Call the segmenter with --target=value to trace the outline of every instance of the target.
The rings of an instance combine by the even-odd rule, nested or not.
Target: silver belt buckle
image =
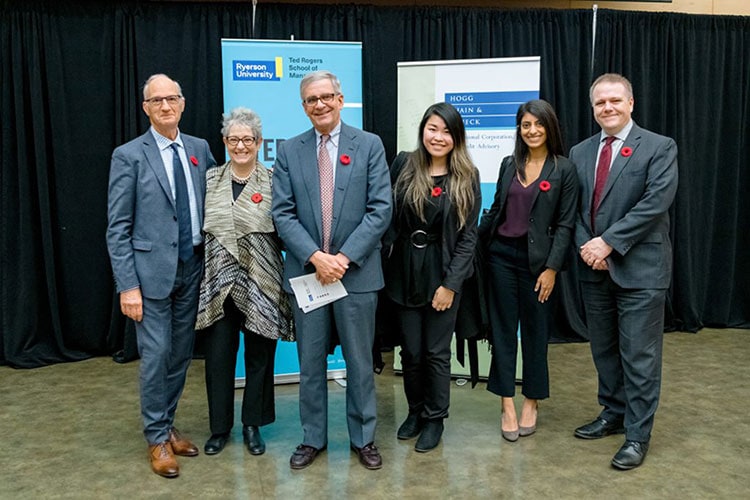
[[[428,246],[427,241],[427,235],[426,231],[420,230],[416,230],[410,234],[410,241],[413,246],[418,249],[423,249]],[[415,237],[420,237],[420,235],[423,239],[423,243],[419,243],[415,241]]]

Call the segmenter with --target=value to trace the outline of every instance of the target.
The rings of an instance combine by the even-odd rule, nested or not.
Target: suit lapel
[[[593,191],[595,179],[595,174],[597,166],[598,151],[601,135],[597,134],[589,139],[583,154],[583,159],[590,159],[591,163],[591,167],[585,169],[585,183],[583,187],[582,199],[586,201],[589,208],[592,204]]]
[[[615,183],[623,172],[630,159],[640,143],[641,135],[640,131],[641,129],[634,124],[628,136],[624,142],[619,152],[613,162],[601,197],[600,204],[603,203]],[[626,157],[621,154],[624,148],[631,148],[631,156]]]
[[[191,137],[181,134],[191,176],[190,175],[197,201],[197,208],[200,221],[203,221],[204,217],[203,210],[204,212],[205,187],[204,176],[200,173],[207,166],[201,165],[196,155],[197,151],[197,147]]]
[[[549,157],[545,161],[542,170],[538,179],[540,183],[543,181],[548,181],[550,175],[553,171],[554,165],[555,160]],[[537,188],[534,192],[531,206],[532,210],[534,206],[541,190],[542,189]]]
[[[346,165],[342,164],[337,157],[333,159],[336,164],[333,210],[333,220],[331,230],[331,235],[335,234],[337,223],[341,218],[341,212],[348,187],[351,175],[353,169],[358,167],[355,162],[356,144],[356,129],[351,128],[342,123],[339,138],[338,150],[339,158],[343,155],[349,156],[351,164]]]
[[[513,161],[510,161],[502,174],[501,199],[501,208],[500,213],[505,205],[507,198],[508,192],[514,176],[516,172]]]
[[[317,162],[317,138],[314,129],[310,129],[301,139],[301,146],[297,153],[299,154],[297,163],[301,169],[300,173],[304,181],[310,204],[310,213],[314,214],[319,238],[322,238],[321,204],[320,191],[320,183]]]
[[[150,131],[142,136],[143,140],[144,155],[149,165],[156,177],[165,194],[176,211],[175,202],[162,158],[155,140]]]

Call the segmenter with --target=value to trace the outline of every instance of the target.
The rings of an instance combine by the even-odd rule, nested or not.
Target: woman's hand
[[[539,293],[538,300],[541,304],[547,301],[554,288],[556,275],[557,271],[548,268],[540,274],[535,285],[534,291]]]
[[[437,311],[444,311],[450,308],[452,305],[455,294],[455,292],[443,286],[439,286],[435,292],[432,301],[432,307]]]

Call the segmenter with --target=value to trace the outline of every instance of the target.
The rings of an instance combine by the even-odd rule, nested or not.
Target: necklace
[[[246,185],[249,181],[252,175],[255,171],[255,167],[249,172],[247,176],[243,177],[239,177],[235,172],[233,166],[230,166],[231,171],[231,175],[232,181],[238,184],[242,185]]]

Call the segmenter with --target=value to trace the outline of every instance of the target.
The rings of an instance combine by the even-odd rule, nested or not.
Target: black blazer
[[[475,248],[477,241],[477,221],[481,203],[481,189],[479,181],[479,172],[475,168],[476,176],[476,181],[474,185],[474,204],[464,227],[459,230],[458,215],[454,207],[444,213],[442,237],[442,255],[443,271],[442,286],[456,292],[460,292],[464,281],[474,273],[473,261]],[[384,248],[388,250],[400,235],[399,222],[400,218],[396,212],[404,208],[396,205],[390,226],[384,238]],[[391,166],[391,180],[394,187],[408,157],[409,152],[400,152]]]
[[[529,268],[533,275],[538,275],[547,268],[559,271],[565,267],[570,251],[571,240],[575,225],[578,194],[578,182],[575,165],[564,157],[548,158],[543,166],[540,176],[540,184],[545,180],[549,185],[547,192],[539,188],[533,200],[529,219],[528,242]],[[494,200],[490,209],[482,218],[479,228],[479,238],[486,249],[502,220],[509,187],[516,172],[512,156],[507,156],[501,163]]]

